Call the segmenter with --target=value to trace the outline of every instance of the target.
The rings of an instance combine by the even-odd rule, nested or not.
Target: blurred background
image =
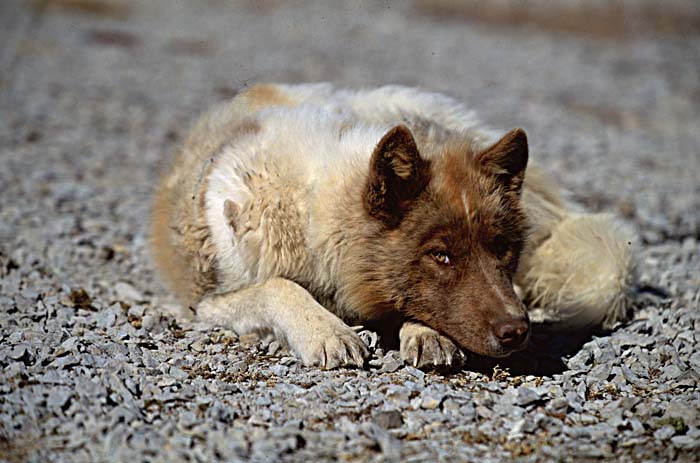
[[[642,243],[651,244],[700,236],[700,78],[700,3],[695,0],[587,0],[496,0],[332,1],[118,0],[3,0],[0,4],[0,176],[4,198],[0,238],[15,239],[17,229],[26,228],[28,245],[45,255],[45,247],[55,243],[54,254],[62,255],[61,239],[72,237],[66,230],[92,231],[91,243],[143,252],[151,190],[164,161],[170,160],[193,119],[214,101],[228,98],[257,81],[330,81],[342,86],[363,87],[394,83],[445,92],[475,108],[489,126],[505,130],[519,125],[528,131],[533,159],[571,190],[573,197],[594,210],[615,210],[640,230]],[[146,259],[135,259],[130,269],[150,275]],[[55,262],[75,274],[70,255]],[[101,272],[88,266],[90,279]]]

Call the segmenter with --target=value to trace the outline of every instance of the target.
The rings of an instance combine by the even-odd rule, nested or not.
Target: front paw
[[[412,322],[405,322],[402,327],[399,334],[400,340],[400,352],[402,360],[406,363],[418,368],[429,368],[450,367],[463,362],[465,357],[461,350],[448,338],[442,335],[438,332],[424,325]]]
[[[369,355],[369,350],[360,337],[351,329],[344,325],[338,326],[327,326],[320,329],[313,329],[313,335],[301,340],[294,349],[305,366],[319,366],[325,369],[331,369],[343,366],[363,367],[366,359]]]

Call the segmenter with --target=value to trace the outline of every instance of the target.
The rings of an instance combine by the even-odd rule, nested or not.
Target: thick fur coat
[[[153,254],[163,278],[200,320],[228,326],[240,334],[253,331],[269,332],[288,344],[305,363],[325,366],[362,365],[368,351],[348,324],[398,319],[401,355],[414,365],[449,364],[461,349],[502,357],[525,346],[529,335],[529,318],[554,322],[562,329],[609,327],[628,316],[634,272],[629,232],[610,215],[576,212],[534,166],[527,167],[529,157],[526,134],[518,128],[502,136],[481,127],[470,110],[446,96],[393,85],[365,91],[339,90],[328,84],[257,85],[204,114],[192,129],[180,153],[156,190],[152,232]]]

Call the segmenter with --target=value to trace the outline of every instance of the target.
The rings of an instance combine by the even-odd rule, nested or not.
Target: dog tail
[[[519,280],[529,304],[533,308],[530,312],[531,319],[536,322],[543,322],[557,329],[569,331],[585,329],[610,329],[617,323],[629,319],[633,300],[636,270],[634,255],[634,233],[610,214],[568,213],[549,229],[550,235],[527,256],[527,263],[524,274]]]

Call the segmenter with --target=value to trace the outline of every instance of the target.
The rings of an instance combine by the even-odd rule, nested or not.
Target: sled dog
[[[259,332],[271,334],[288,345],[305,364],[331,368],[344,365],[362,366],[369,351],[350,325],[393,320],[398,324],[398,344],[403,360],[417,366],[451,364],[462,350],[499,358],[526,347],[532,319],[552,322],[561,330],[611,326],[628,316],[635,269],[628,230],[610,214],[590,214],[563,200],[551,181],[529,162],[527,135],[521,128],[501,133],[484,128],[464,105],[444,95],[394,85],[359,91],[338,89],[329,84],[259,84],[210,110],[195,123],[179,154],[156,189],[152,223],[152,246],[155,262],[164,280],[199,320],[228,327],[238,333]]]

